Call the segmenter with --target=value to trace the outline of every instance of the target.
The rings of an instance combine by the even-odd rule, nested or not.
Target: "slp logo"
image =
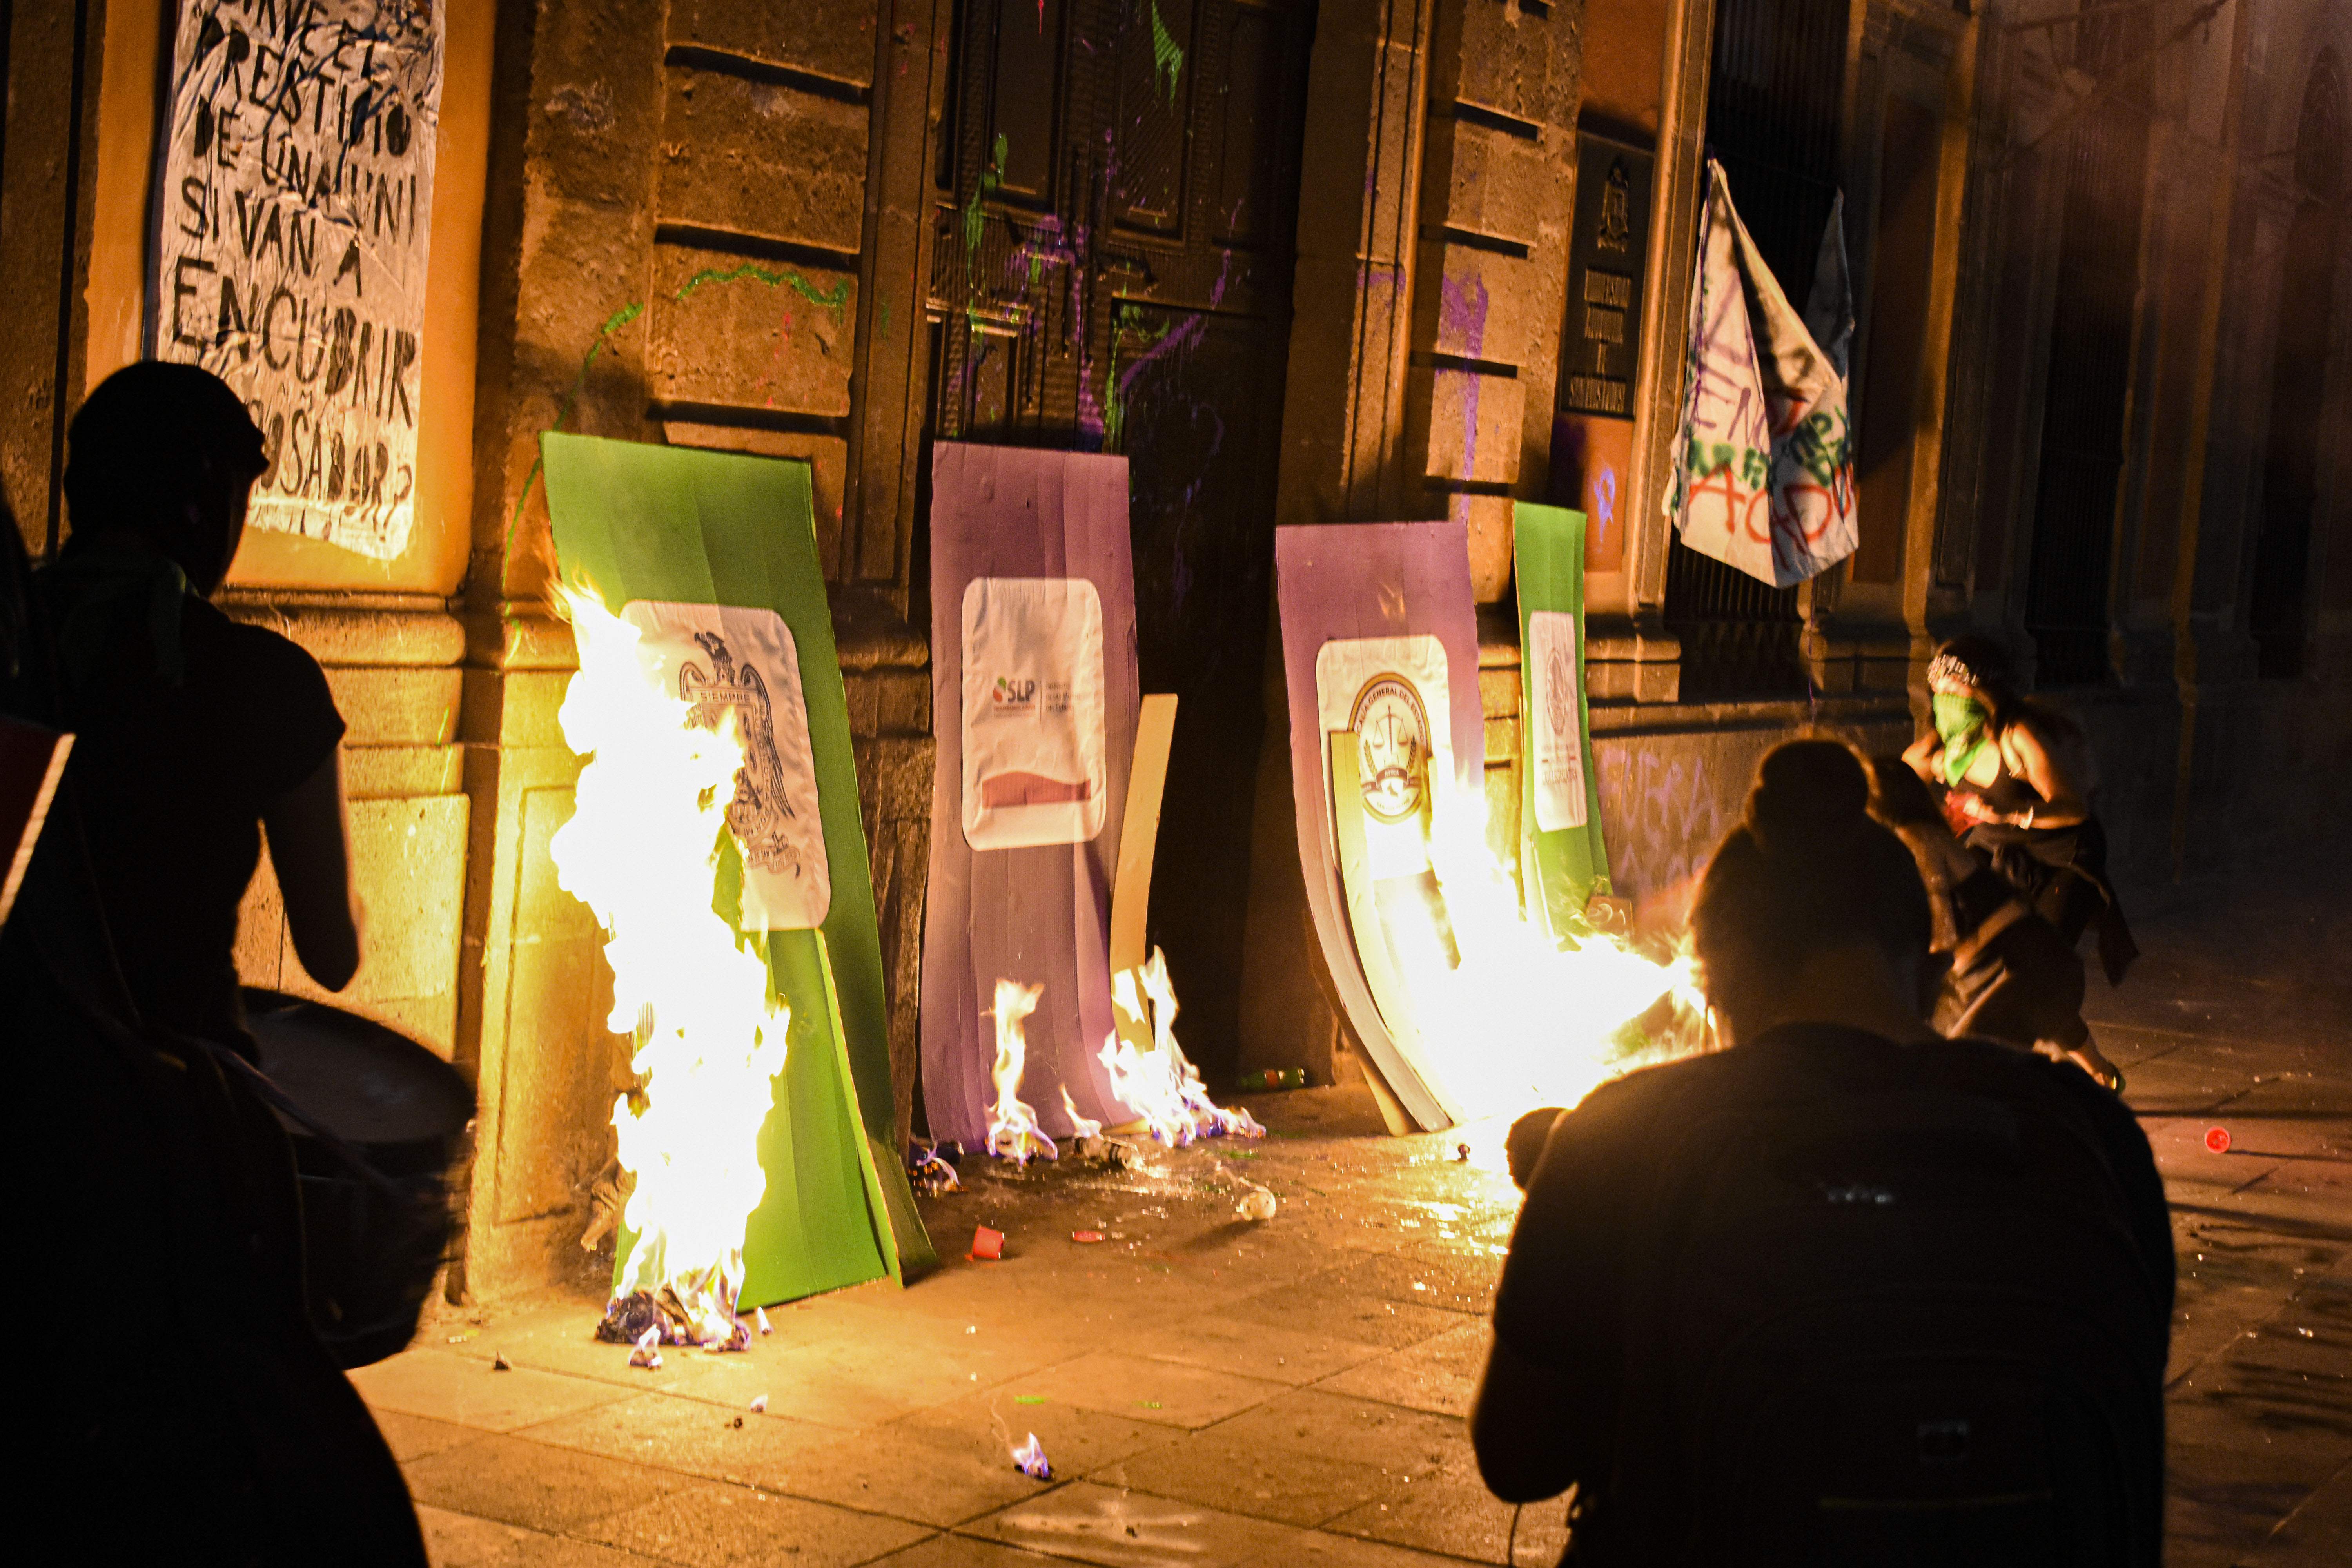
[[[1034,680],[998,676],[994,680],[991,693],[991,707],[1000,710],[1024,709],[1034,705],[1038,683]]]

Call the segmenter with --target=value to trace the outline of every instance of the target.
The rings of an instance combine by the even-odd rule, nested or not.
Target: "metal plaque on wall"
[[[1626,418],[1633,416],[1632,391],[1636,374],[1648,244],[1654,154],[1585,131],[1579,134],[1579,169],[1559,401],[1560,410]]]

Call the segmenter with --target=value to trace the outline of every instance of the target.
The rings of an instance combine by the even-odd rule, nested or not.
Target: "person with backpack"
[[[2138,952],[2107,873],[2107,837],[2092,803],[2098,784],[2096,763],[2081,727],[2063,713],[2019,693],[2005,653],[1990,639],[1973,633],[1944,642],[1928,668],[1933,724],[1904,752],[1904,760],[1941,797],[1948,821],[1968,848],[1987,858],[1995,872],[2053,928],[2071,954],[2086,930],[2096,928],[2102,966],[2111,985],[2119,984]],[[2120,1093],[2124,1076],[2084,1031],[2064,1047],[2094,1077]]]
[[[1927,899],[1909,850],[1869,815],[1870,784],[1860,758],[1841,743],[1810,739],[1781,745],[1764,760],[1744,813],[1703,874],[1690,922],[1701,978],[1724,1049],[1627,1074],[1555,1121],[1533,1174],[1496,1289],[1492,1345],[1469,1423],[1488,1489],[1522,1505],[1573,1490],[1569,1562],[1576,1563],[2158,1563],[2162,1552],[2163,1377],[2175,1281],[2171,1236],[2160,1177],[2131,1112],[2075,1068],[1990,1041],[1939,1038],[1925,1021],[1940,977]]]

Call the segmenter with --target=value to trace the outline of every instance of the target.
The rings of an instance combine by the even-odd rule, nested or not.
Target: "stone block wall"
[[[1421,175],[1417,266],[1403,437],[1409,468],[1427,493],[1416,513],[1456,517],[1469,529],[1474,592],[1481,604],[1503,598],[1510,578],[1512,501],[1546,494],[1574,195],[1581,5],[1523,7],[1493,0],[1455,0],[1437,6],[1430,64],[1430,105]]]

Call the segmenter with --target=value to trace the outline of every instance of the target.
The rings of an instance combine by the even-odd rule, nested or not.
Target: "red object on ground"
[[[1001,1260],[1003,1255],[1003,1233],[986,1226],[976,1226],[970,1255],[974,1259]]]
[[[2231,1146],[2231,1135],[2225,1128],[2216,1126],[2210,1129],[2205,1136],[2206,1148],[2216,1153],[2226,1152]]]
[[[1072,1239],[1076,1242],[1083,1244],[1098,1243],[1104,1239],[1102,1232],[1091,1230],[1078,1230],[1072,1233]]]

